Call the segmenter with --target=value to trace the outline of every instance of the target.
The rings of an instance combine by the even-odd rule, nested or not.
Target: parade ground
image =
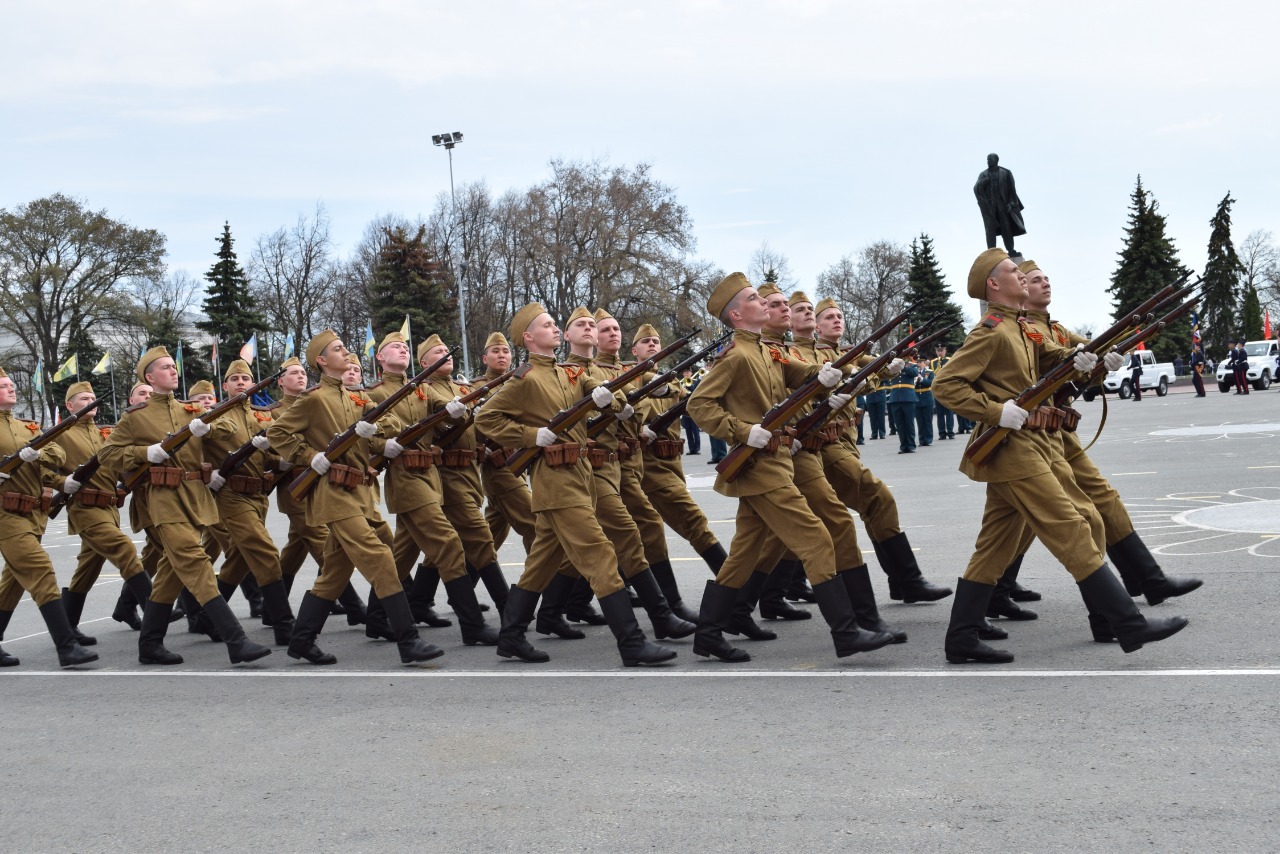
[[[340,660],[330,668],[294,662],[280,649],[254,665],[231,667],[224,648],[173,624],[166,644],[186,662],[170,669],[137,664],[137,634],[109,618],[121,580],[105,573],[89,599],[79,628],[98,638],[98,664],[61,672],[37,609],[24,597],[2,643],[22,664],[1,672],[0,835],[9,851],[516,851],[1266,851],[1280,848],[1278,750],[1280,679],[1280,391],[1194,397],[1181,381],[1167,397],[1108,402],[1105,430],[1089,453],[1122,494],[1139,532],[1169,575],[1203,577],[1202,589],[1143,611],[1188,616],[1186,631],[1131,654],[1092,641],[1079,593],[1070,577],[1038,543],[1027,556],[1019,581],[1043,593],[1036,622],[1001,622],[1017,661],[1007,666],[947,665],[941,651],[951,603],[893,604],[863,529],[858,525],[884,618],[909,632],[909,643],[837,660],[822,618],[769,625],[780,637],[771,642],[734,641],[753,657],[736,666],[692,656],[692,638],[669,643],[680,651],[672,667],[623,669],[607,627],[588,628],[586,641],[529,637],[553,659],[537,666],[500,659],[490,647],[463,647],[457,628],[420,630],[447,653],[425,666],[401,666],[395,648],[332,616],[319,643]],[[863,459],[892,489],[921,568],[931,581],[952,586],[969,559],[983,506],[983,489],[956,470],[965,435],[899,456],[896,438],[866,442]],[[726,547],[732,538],[735,501],[715,494],[705,437],[701,455],[684,458],[689,485]],[[673,564],[688,605],[696,607],[709,572],[688,544],[671,536]],[[69,579],[79,542],[58,519],[44,537],[62,583]],[[509,581],[519,577],[523,550],[513,537],[499,553]],[[1086,444],[1097,430],[1104,402],[1079,403]],[[271,638],[238,595],[232,604],[253,639]],[[292,593],[296,605],[315,570],[308,563]],[[286,519],[272,511],[272,534],[283,543]]]

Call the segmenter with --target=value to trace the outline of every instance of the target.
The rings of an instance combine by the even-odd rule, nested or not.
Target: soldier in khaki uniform
[[[366,395],[343,388],[347,350],[334,331],[326,329],[307,344],[306,361],[322,373],[319,387],[300,396],[285,413],[267,428],[271,446],[299,469],[308,465],[320,478],[305,499],[307,524],[329,528],[322,565],[325,569],[299,606],[289,656],[327,665],[337,660],[319,649],[315,642],[334,602],[350,580],[353,564],[369,581],[385,612],[403,663],[427,661],[442,654],[441,650],[419,639],[407,599],[398,579],[391,550],[392,535],[376,508],[367,468],[372,451],[393,460],[403,449],[393,440],[378,437],[398,430],[399,422],[391,416],[376,424],[361,420],[374,405]],[[336,460],[330,461],[323,452],[333,437],[353,426],[359,439]]]
[[[549,655],[533,648],[524,637],[539,597],[566,559],[590,582],[617,642],[625,666],[663,662],[675,657],[675,650],[648,642],[638,625],[618,570],[618,557],[595,517],[592,469],[585,454],[586,432],[581,422],[560,436],[546,426],[559,411],[590,395],[596,407],[607,412],[619,412],[625,404],[620,395],[612,394],[581,366],[556,364],[555,353],[562,337],[554,320],[539,303],[529,304],[516,313],[510,327],[511,340],[520,341],[529,354],[529,362],[493,395],[476,417],[477,429],[503,447],[543,448],[531,468],[532,508],[535,514],[535,536],[521,580],[510,590],[498,646],[498,655],[534,662],[548,661]]]
[[[83,419],[54,439],[66,454],[60,470],[75,491],[67,505],[67,526],[69,534],[82,537],[76,568],[70,583],[63,593],[64,606],[73,628],[78,625],[87,594],[93,587],[106,561],[117,568],[126,588],[132,591],[134,599],[145,602],[151,591],[150,579],[144,571],[135,546],[131,539],[121,528],[115,481],[99,469],[86,484],[78,484],[71,476],[77,468],[98,453],[111,431],[111,427],[99,427],[90,419]],[[67,387],[66,406],[69,413],[77,411],[90,403],[95,395],[89,382],[77,382]],[[142,628],[134,607],[118,600],[112,618],[138,629]]]
[[[41,431],[37,423],[13,417],[12,411],[16,403],[16,386],[4,370],[0,368],[0,458],[17,453],[22,461],[11,474],[0,474],[0,555],[4,562],[4,574],[20,587],[0,608],[0,638],[1,640],[23,589],[29,593],[41,612],[57,651],[60,666],[76,666],[98,660],[98,655],[80,645],[64,608],[51,559],[39,541],[48,518],[39,508],[47,473],[56,473],[65,460],[65,453],[58,444],[51,442],[38,450],[29,447],[29,442]],[[0,650],[0,667],[17,666],[20,660]],[[76,484],[64,482],[65,491],[74,491]]]
[[[190,590],[226,645],[231,663],[252,662],[270,653],[271,649],[247,640],[242,627],[217,589],[211,564],[200,545],[200,529],[217,521],[216,505],[202,477],[203,438],[212,431],[230,428],[205,424],[197,417],[205,411],[197,405],[179,403],[173,396],[180,380],[173,360],[162,346],[146,351],[137,366],[137,377],[153,387],[154,393],[147,402],[126,411],[98,454],[104,468],[113,479],[148,463],[152,466],[134,490],[132,501],[139,522],[163,552],[143,616],[138,659],[143,664],[181,664],[182,657],[167,650],[163,644],[174,602],[183,586]],[[162,439],[189,424],[192,438],[171,455],[161,447]]]
[[[832,485],[843,502],[858,513],[863,521],[882,569],[888,577],[890,598],[910,603],[935,601],[951,595],[951,589],[931,583],[924,578],[906,534],[901,529],[896,501],[888,487],[873,474],[862,460],[858,449],[852,408],[838,416],[846,422],[838,442],[826,444],[822,451],[823,464]],[[844,333],[843,312],[833,300],[824,299],[817,305],[810,322],[808,314],[796,313],[799,325],[793,326],[795,337],[794,350],[804,358],[828,361],[840,356],[840,340]],[[901,360],[894,360],[881,374],[881,379],[897,376],[904,366]],[[870,363],[872,357],[867,355],[857,360],[860,366]]]
[[[491,442],[476,430],[482,453],[481,470],[482,489],[487,499],[485,515],[495,547],[500,547],[505,541],[509,531],[513,530],[522,538],[526,553],[532,546],[535,521],[531,506],[531,498],[527,477],[512,473],[505,465],[506,456],[514,449],[504,449]],[[502,332],[492,332],[488,338],[481,360],[487,370],[475,383],[488,382],[507,372],[511,366],[512,356],[510,344]]]
[[[145,607],[145,599],[138,601],[129,587],[125,585],[120,594],[114,610],[127,618],[123,621],[136,630],[141,630],[141,621],[136,615],[138,610]],[[154,579],[158,567],[160,552],[151,540],[144,538],[140,558],[143,569],[149,579]],[[126,399],[126,408],[136,406],[148,400],[153,392],[151,386],[143,381],[133,384]],[[143,530],[138,520],[134,502],[129,500],[129,515],[130,529],[136,533]],[[173,611],[171,621],[177,621],[186,615],[180,601]]]
[[[933,391],[946,407],[978,423],[1010,430],[1002,447],[981,466],[962,458],[960,469],[974,481],[987,483],[983,522],[971,561],[957,586],[945,648],[948,662],[1003,663],[1013,661],[1013,654],[987,646],[978,636],[993,587],[1015,556],[1024,526],[1029,526],[1078,583],[1085,601],[1107,620],[1125,653],[1172,635],[1187,625],[1185,617],[1145,620],[1110,569],[1103,554],[1103,523],[1096,509],[1076,483],[1068,464],[1054,451],[1051,438],[1043,431],[1021,429],[1029,416],[1013,400],[1044,372],[1072,355],[1072,351],[1035,332],[1017,307],[1027,298],[1026,278],[1004,251],[990,249],[977,256],[968,276],[969,297],[988,300],[988,315],[969,333],[961,350],[938,372]],[[1098,363],[1095,354],[1077,351],[1074,357],[1076,371],[1089,371]]]
[[[764,302],[742,273],[732,273],[717,285],[707,303],[708,311],[734,330],[733,345],[724,352],[691,395],[688,410],[700,428],[712,436],[757,449],[752,463],[731,483],[718,474],[715,489],[722,494],[739,499],[735,535],[726,561],[715,579],[706,585],[694,653],[730,661],[749,661],[750,655],[727,644],[722,633],[730,620],[739,589],[745,585],[761,556],[777,549],[778,541],[803,561],[821,611],[829,626],[838,657],[882,647],[892,641],[891,635],[860,630],[844,582],[837,578],[836,551],[829,531],[808,507],[796,484],[789,442],[760,425],[765,413],[792,390],[815,378],[828,389],[841,382],[841,370],[789,358],[783,349],[764,345],[760,331],[769,318]]]

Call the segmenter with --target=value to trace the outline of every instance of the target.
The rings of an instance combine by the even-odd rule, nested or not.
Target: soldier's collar
[[[733,335],[733,340],[741,340],[753,343],[759,343],[762,339],[762,334],[743,329],[735,329]]]
[[[569,364],[586,366],[592,364],[592,359],[587,357],[577,355],[570,352],[566,357],[564,361],[565,364]]]
[[[1045,322],[1047,325],[1050,321],[1048,310],[1029,310],[1025,310],[1025,316],[1031,319]]]
[[[405,380],[405,373],[388,371],[384,371],[381,375],[382,382],[389,383],[397,383],[402,384]]]
[[[327,387],[336,388],[345,390],[342,380],[342,377],[332,377],[328,375],[322,374],[320,380],[320,384]]]
[[[598,364],[609,366],[617,366],[621,364],[621,360],[618,353],[611,354],[597,353],[595,360]]]
[[[822,338],[818,338],[814,347],[838,348],[839,342],[837,341],[833,342]]]
[[[793,343],[802,346],[815,346],[817,342],[815,338],[811,337],[805,337],[797,336],[793,338]]]
[[[530,353],[529,356],[529,363],[534,364],[548,366],[553,366],[558,364],[554,355],[546,355]]]
[[[504,373],[491,368],[486,370],[482,380],[491,380],[500,377]]]
[[[1003,316],[1011,316],[1016,317],[1026,315],[1021,309],[1003,304],[993,302],[989,302],[987,306],[988,313]]]
[[[150,400],[164,401],[170,399],[176,399],[172,392],[153,392],[149,399]]]

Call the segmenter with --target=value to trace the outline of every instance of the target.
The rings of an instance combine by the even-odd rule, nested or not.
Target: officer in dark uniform
[[[953,439],[955,435],[955,416],[953,412],[935,400],[934,405],[939,440],[948,439]],[[935,349],[935,357],[930,363],[930,369],[935,375],[949,360],[947,353],[947,347],[943,345],[937,345]]]
[[[918,357],[915,363],[919,372],[916,378],[915,385],[917,396],[915,414],[920,446],[931,446],[933,439],[933,421],[934,397],[931,388],[934,376],[934,372],[926,361],[922,357]]]
[[[889,417],[890,422],[899,438],[900,454],[914,453],[916,446],[915,423],[915,410],[917,398],[916,380],[919,375],[919,369],[915,364],[908,362],[901,373],[887,384]]]

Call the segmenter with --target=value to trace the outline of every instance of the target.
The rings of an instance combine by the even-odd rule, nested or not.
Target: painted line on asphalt
[[[1138,472],[1120,472],[1111,474],[1112,477],[1124,476],[1147,475],[1157,474],[1157,471],[1142,471]]]
[[[296,665],[297,670],[246,670],[200,671],[150,670],[140,671],[78,670],[41,671],[6,670],[0,678],[63,676],[69,678],[107,677],[172,678],[295,678],[306,679],[339,678],[347,679],[390,678],[566,679],[583,678],[625,679],[640,678],[686,678],[727,679],[758,678],[1080,678],[1107,677],[1198,677],[1280,676],[1280,669],[1202,669],[1136,670],[1007,670],[969,669],[910,671],[843,671],[709,670],[702,672],[686,670],[576,671],[519,670],[508,672],[487,670],[479,671],[457,671],[416,669],[363,671],[338,671]]]

